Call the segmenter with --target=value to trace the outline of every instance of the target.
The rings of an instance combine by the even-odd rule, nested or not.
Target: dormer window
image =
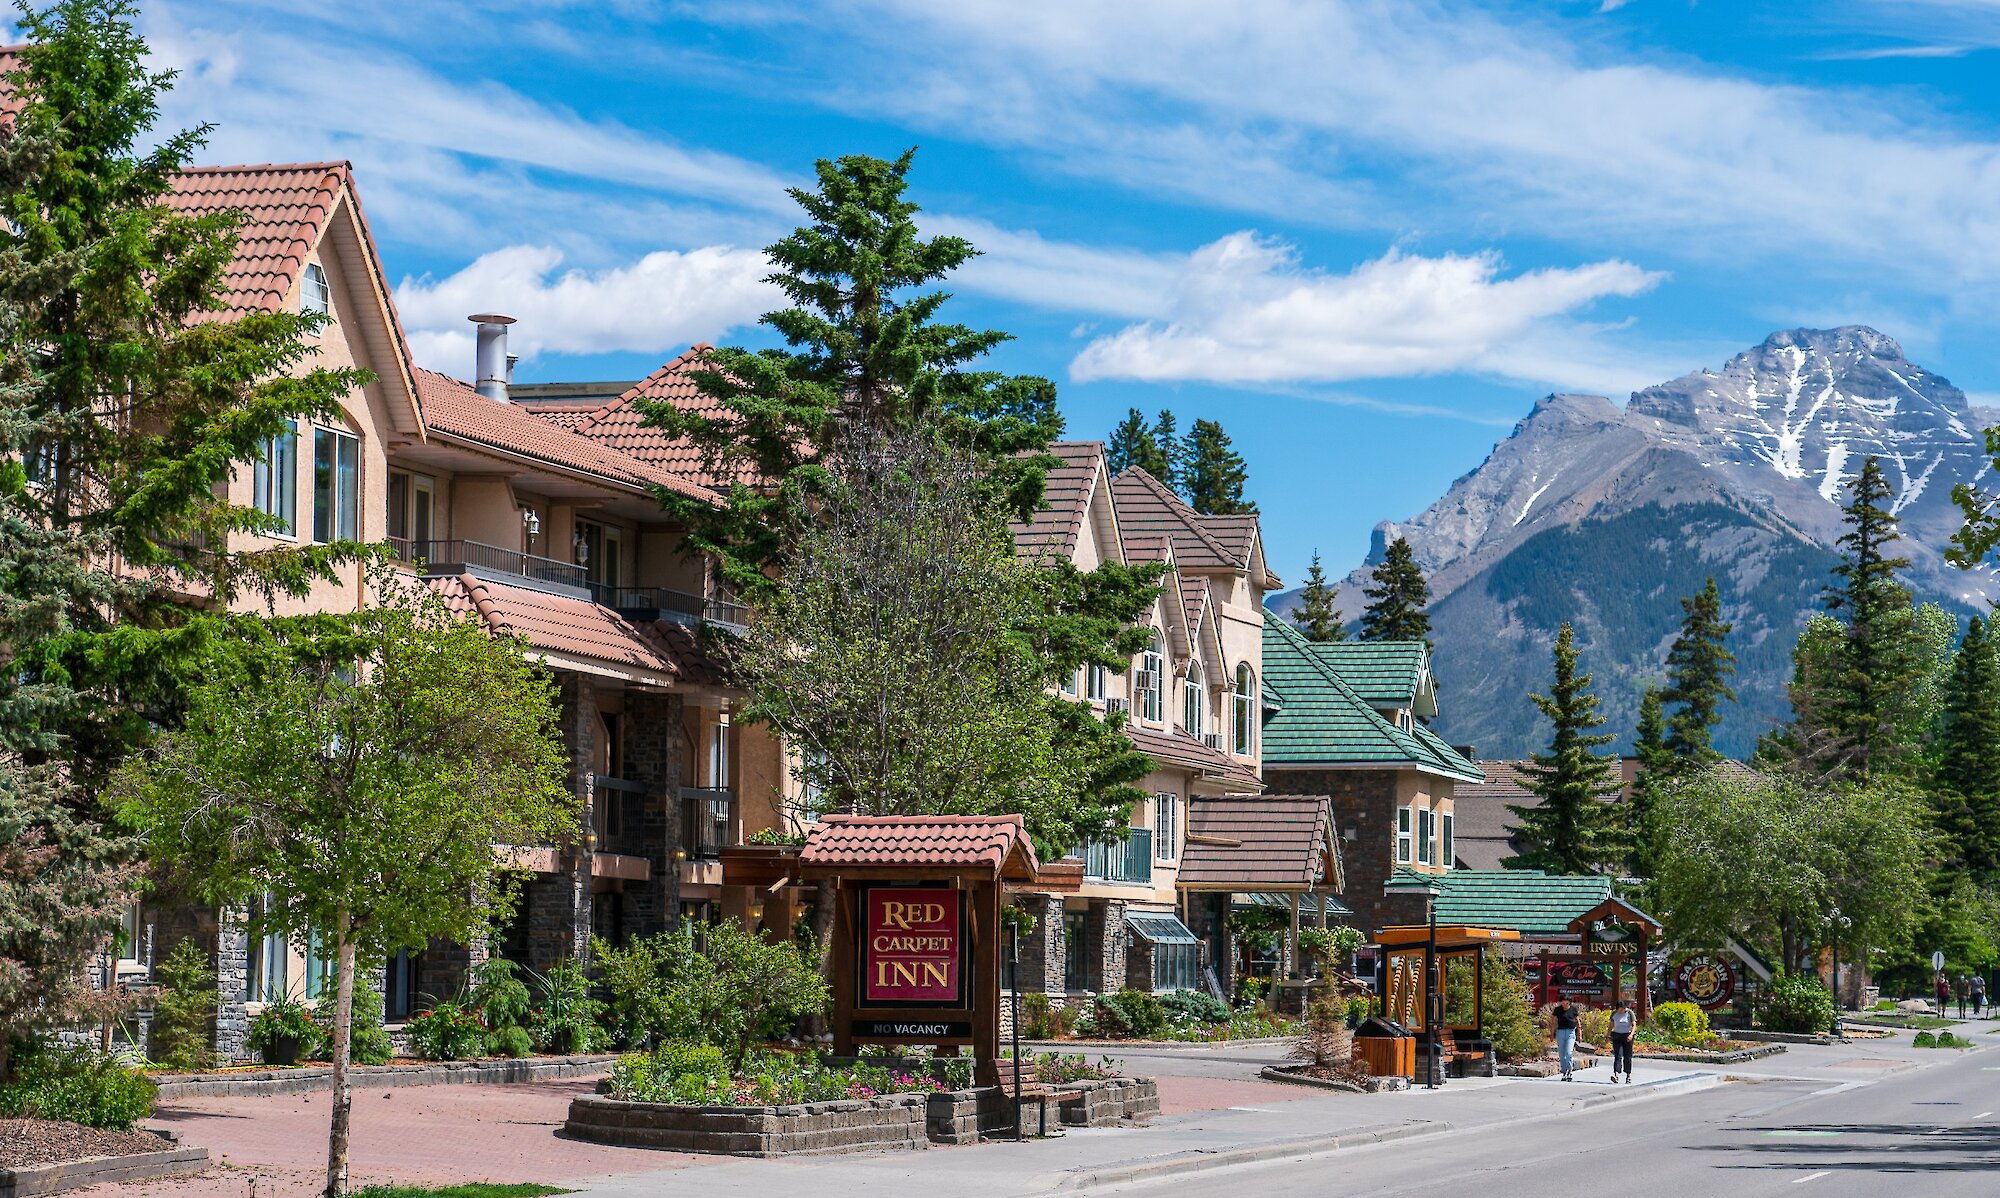
[[[1200,737],[1204,730],[1204,714],[1205,700],[1202,671],[1198,662],[1190,662],[1184,679],[1184,705],[1182,725],[1190,735]]]
[[[1254,695],[1256,691],[1254,673],[1247,662],[1241,662],[1236,669],[1235,683],[1232,695],[1232,750],[1236,755],[1247,756],[1253,752],[1255,723]]]
[[[1139,676],[1136,681],[1141,694],[1142,717],[1149,722],[1158,723],[1163,722],[1165,656],[1160,638],[1156,635],[1151,644],[1141,656]]]
[[[323,268],[318,263],[307,263],[301,280],[300,311],[308,315],[328,315],[330,311],[330,290]]]

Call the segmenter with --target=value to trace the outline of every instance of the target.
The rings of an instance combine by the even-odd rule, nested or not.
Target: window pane
[[[323,544],[334,539],[336,436],[331,430],[315,429],[313,540]]]
[[[338,534],[341,539],[358,539],[358,439],[343,435],[336,435],[339,451],[339,511]]]
[[[411,478],[406,472],[392,471],[388,477],[387,531],[388,535],[399,540],[407,540],[410,536]]]
[[[433,539],[433,521],[434,491],[432,481],[426,478],[417,478],[415,482],[410,536],[417,541],[428,542]]]
[[[276,459],[278,516],[282,517],[286,533],[296,535],[296,491],[298,444],[298,435],[295,428],[279,438]]]

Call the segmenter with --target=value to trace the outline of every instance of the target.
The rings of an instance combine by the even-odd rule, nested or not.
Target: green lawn
[[[563,1188],[533,1183],[498,1184],[494,1183],[466,1183],[458,1185],[435,1187],[372,1185],[352,1191],[354,1198],[543,1198],[574,1192]]]
[[[1855,1017],[1853,1022],[1919,1030],[1933,1030],[1956,1026],[1962,1021],[1929,1015],[1868,1012]]]

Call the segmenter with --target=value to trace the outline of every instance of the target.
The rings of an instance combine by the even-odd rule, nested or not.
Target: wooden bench
[[[1017,1139],[1025,1138],[1023,1108],[1031,1103],[1038,1107],[1038,1138],[1052,1138],[1048,1128],[1048,1114],[1051,1101],[1059,1105],[1083,1101],[1083,1095],[1078,1091],[1054,1091],[1037,1081],[1031,1080],[1024,1074],[1018,1091],[1014,1088],[1010,1071],[1004,1071],[1002,1090],[1014,1102]]]

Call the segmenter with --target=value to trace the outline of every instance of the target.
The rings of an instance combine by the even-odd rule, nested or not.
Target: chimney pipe
[[[509,402],[508,386],[511,374],[507,344],[507,327],[516,322],[516,317],[487,313],[468,317],[477,327],[475,388],[484,397],[502,403]]]

